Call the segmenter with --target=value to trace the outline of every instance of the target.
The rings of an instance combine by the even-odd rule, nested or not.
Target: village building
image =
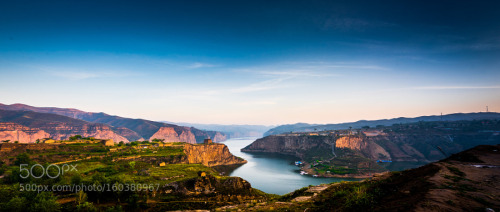
[[[210,139],[204,139],[204,144],[211,144],[214,142]]]

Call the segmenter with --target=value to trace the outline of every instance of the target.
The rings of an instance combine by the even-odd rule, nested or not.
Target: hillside
[[[428,116],[423,116],[412,118],[407,118],[403,117],[391,119],[373,120],[362,120],[354,122],[334,124],[326,124],[322,125],[301,123],[286,125],[282,125],[271,129],[264,133],[264,136],[280,134],[284,133],[297,132],[307,132],[331,130],[348,129],[350,127],[355,128],[359,128],[367,126],[371,127],[382,126],[390,126],[396,124],[414,123],[422,121],[449,121],[470,120],[474,120],[491,119],[496,120],[500,119],[500,113],[496,113],[490,112],[486,113],[482,112],[480,113],[457,113],[453,114]]]
[[[324,131],[312,133],[294,133],[268,136],[257,140],[240,151],[247,152],[262,152],[292,155],[301,158],[306,164],[301,168],[311,174],[316,174],[328,177],[350,177],[365,176],[370,173],[384,171],[383,167],[374,161],[381,160],[387,160],[397,162],[422,162],[426,163],[442,159],[450,155],[478,145],[493,145],[500,144],[500,120],[478,120],[476,121],[429,122],[420,122],[386,127],[368,128],[352,130],[344,130]]]
[[[118,128],[115,130],[130,141],[139,140],[152,140],[152,137],[162,128],[171,128],[175,132],[175,136],[178,137],[183,134],[189,134],[189,140],[181,140],[182,142],[195,143],[200,143],[206,138],[211,138],[215,141],[223,141],[227,139],[227,136],[223,133],[215,131],[205,131],[197,129],[193,127],[186,127],[141,119],[137,119],[127,118],[100,113],[87,112],[75,109],[48,107],[37,107],[21,104],[14,104],[10,105],[0,104],[0,109],[6,110],[23,111],[31,111],[41,113],[47,113],[60,115],[89,122],[105,124]],[[153,138],[162,139],[168,139],[168,137],[157,136]],[[191,135],[193,135],[194,139],[191,139]]]
[[[118,211],[166,211],[182,209],[209,209],[235,203],[248,203],[267,200],[271,196],[251,187],[250,183],[238,177],[222,176],[211,167],[218,165],[233,165],[247,163],[243,159],[236,157],[230,153],[225,145],[216,143],[206,145],[202,144],[170,143],[131,142],[124,145],[104,145],[100,143],[88,143],[84,140],[79,140],[48,144],[26,144],[0,143],[0,211],[104,211],[114,207]],[[67,170],[56,177],[45,176],[41,177],[20,177],[19,162],[33,167],[33,173],[39,170],[43,163],[47,171],[49,166],[70,166],[76,169]],[[21,187],[30,184],[43,185],[51,188],[55,186],[69,188],[74,185],[85,187],[79,192],[67,190],[46,190],[38,192],[27,192],[19,188],[21,182]],[[109,189],[84,189],[97,186],[101,188],[110,185]],[[37,207],[41,200],[44,204],[42,210]],[[51,172],[51,176],[57,176]]]

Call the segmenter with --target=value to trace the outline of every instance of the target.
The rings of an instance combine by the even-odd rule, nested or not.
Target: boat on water
[[[389,160],[378,160],[375,162],[380,163],[389,163],[393,161]]]
[[[304,171],[301,171],[300,174],[303,175],[307,175],[308,173]]]
[[[300,161],[295,161],[295,165],[298,166],[304,164]]]

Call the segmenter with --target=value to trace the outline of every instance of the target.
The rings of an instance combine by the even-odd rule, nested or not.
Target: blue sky
[[[446,113],[484,111],[487,105],[491,111],[500,111],[500,14],[498,1],[273,1],[1,1],[0,9],[0,103],[22,103],[38,106],[68,107],[129,117],[180,122],[235,124],[280,124],[301,122],[318,123],[332,123],[370,119],[419,116]]]

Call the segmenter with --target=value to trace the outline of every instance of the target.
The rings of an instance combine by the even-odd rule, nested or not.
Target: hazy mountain
[[[185,126],[189,126],[204,130],[225,132],[223,133],[228,134],[230,138],[251,137],[262,137],[264,133],[274,126],[254,125],[232,125],[210,124],[200,124],[192,123],[176,122],[178,123],[170,122],[164,122],[174,124]]]
[[[412,123],[422,121],[451,121],[468,120],[491,119],[500,119],[500,113],[487,112],[483,112],[479,113],[459,113],[444,115],[423,116],[412,118],[407,118],[403,117],[391,119],[371,120],[362,120],[354,122],[345,123],[331,124],[320,125],[300,123],[287,125],[282,125],[271,129],[264,133],[264,136],[273,135],[292,132],[305,132],[314,131],[346,129],[350,127],[355,128],[360,128],[366,126],[374,127],[378,125],[389,126],[394,124],[407,123]]]
[[[10,105],[0,104],[0,109],[20,111],[32,111],[42,113],[56,114],[86,121],[91,122],[107,124],[117,128],[117,131],[122,132],[124,137],[131,141],[136,140],[145,139],[147,140],[154,136],[156,138],[163,139],[172,138],[172,136],[180,138],[182,134],[190,143],[193,139],[197,142],[201,142],[206,138],[211,138],[217,141],[221,141],[226,139],[224,134],[213,131],[205,131],[194,128],[185,127],[176,125],[142,119],[138,119],[126,118],[107,114],[102,112],[98,113],[81,111],[82,110],[67,108],[45,107],[37,107],[21,104],[14,104]],[[173,129],[172,133],[159,135],[153,136],[163,128],[167,129],[169,128]],[[168,136],[164,138],[161,136]]]

